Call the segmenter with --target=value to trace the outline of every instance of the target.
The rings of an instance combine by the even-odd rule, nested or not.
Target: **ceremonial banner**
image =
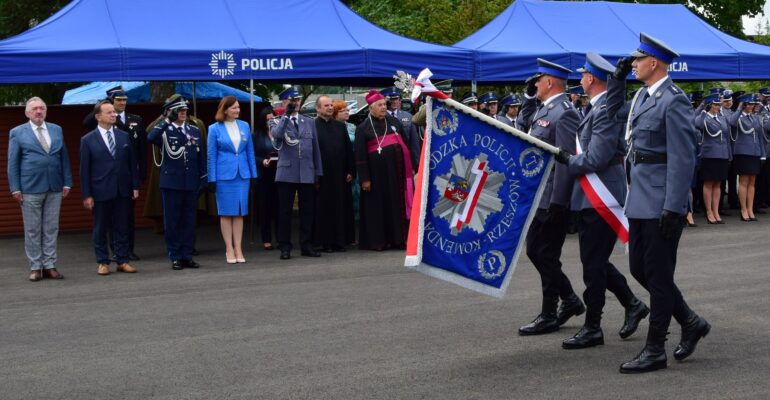
[[[421,272],[491,296],[500,297],[504,295],[524,245],[526,234],[552,167],[554,148],[524,134],[512,134],[513,129],[454,101],[429,98],[427,104],[427,124],[415,192],[405,265]]]

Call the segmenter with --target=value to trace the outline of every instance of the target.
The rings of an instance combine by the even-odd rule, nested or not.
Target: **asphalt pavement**
[[[279,260],[279,252],[261,250],[261,242],[247,245],[245,264],[226,265],[223,243],[217,227],[203,227],[198,232],[200,270],[173,271],[166,259],[162,237],[147,230],[137,232],[138,273],[98,276],[89,234],[60,235],[58,269],[67,279],[30,283],[22,238],[0,239],[0,399],[587,399],[770,399],[770,295],[770,216],[759,216],[760,222],[740,222],[737,217],[726,217],[727,225],[708,225],[699,217],[699,227],[686,229],[681,242],[676,280],[690,306],[712,324],[712,330],[689,359],[677,363],[671,354],[681,332],[673,321],[667,345],[669,368],[642,375],[621,375],[617,367],[634,356],[643,348],[647,319],[635,335],[624,341],[616,334],[624,318],[619,302],[609,295],[603,321],[606,345],[584,350],[562,350],[561,341],[578,331],[583,316],[570,320],[558,333],[521,338],[516,329],[537,316],[541,301],[539,276],[525,256],[520,261],[505,299],[493,299],[403,268],[403,251],[374,252],[354,250],[312,258],[296,256],[288,261]],[[569,235],[563,253],[564,269],[578,292],[583,291],[576,235]],[[649,295],[631,278],[623,248],[617,248],[611,260],[627,277],[637,295],[649,305]]]

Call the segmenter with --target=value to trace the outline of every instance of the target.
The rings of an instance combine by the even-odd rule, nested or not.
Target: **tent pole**
[[[197,110],[196,91],[196,84],[194,80],[192,83],[192,91],[193,111],[193,116],[194,114],[197,118]]]
[[[254,118],[254,82],[252,77],[249,83],[250,115],[250,126],[252,131],[250,134],[255,131]],[[254,242],[254,230],[255,221],[254,212],[249,212],[250,216],[249,217],[250,221],[249,226],[249,235],[250,243],[253,244]],[[249,191],[251,198],[249,204],[254,204],[255,199],[254,190]],[[253,208],[255,211],[256,207]],[[261,207],[262,205],[258,205]]]

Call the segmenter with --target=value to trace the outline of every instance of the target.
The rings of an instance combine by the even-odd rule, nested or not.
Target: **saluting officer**
[[[639,48],[628,57],[619,60],[615,71],[608,83],[607,114],[610,119],[629,125],[626,137],[630,142],[628,153],[630,164],[630,189],[625,208],[629,223],[629,262],[631,273],[638,282],[650,292],[651,312],[646,345],[636,357],[620,366],[620,373],[647,372],[667,367],[665,340],[672,315],[682,325],[682,338],[674,353],[675,359],[682,360],[691,355],[700,339],[708,334],[711,325],[689,308],[674,280],[677,250],[687,214],[689,190],[695,168],[696,133],[693,123],[693,110],[684,92],[674,84],[668,75],[668,67],[678,54],[662,42],[641,32]],[[635,95],[631,103],[626,103],[626,77],[633,67],[637,79],[645,84]]]
[[[413,115],[410,113],[401,109],[402,104],[401,91],[394,87],[390,87],[382,90],[380,92],[386,99],[387,109],[387,113],[395,118],[401,123],[405,137],[404,140],[405,143],[413,143],[413,137],[417,135],[417,129],[412,123]],[[415,166],[419,165],[419,152],[411,151],[412,165]]]
[[[649,308],[634,295],[625,278],[609,260],[615,244],[617,235],[608,221],[604,219],[597,209],[608,204],[595,200],[589,200],[584,184],[596,190],[592,185],[585,181],[573,185],[571,209],[579,214],[578,228],[580,256],[583,267],[583,278],[586,288],[582,296],[586,306],[585,325],[573,336],[562,343],[564,349],[579,349],[604,344],[604,338],[600,323],[607,289],[613,293],[625,309],[625,321],[619,332],[620,338],[627,338],[637,330],[639,322],[649,314]],[[571,175],[579,178],[593,172],[619,206],[624,204],[627,190],[623,162],[625,151],[625,141],[621,123],[609,120],[605,112],[607,98],[606,93],[608,75],[615,71],[615,67],[596,53],[588,52],[584,66],[576,70],[582,74],[581,87],[591,100],[585,107],[586,114],[578,126],[578,138],[582,151],[577,155],[569,157],[568,168]]]
[[[119,129],[129,134],[129,139],[134,151],[135,158],[141,186],[146,179],[147,175],[146,141],[147,137],[146,127],[143,120],[140,116],[126,112],[128,96],[121,85],[106,91],[108,98],[112,100],[117,116],[115,126]],[[134,208],[132,204],[130,211],[128,232],[129,246],[129,258],[134,261],[141,259],[134,253],[135,233]]]
[[[470,91],[471,92],[467,92],[462,96],[461,101],[461,103],[477,111],[479,110],[479,106],[478,99],[476,92]]]
[[[517,129],[522,130],[518,125],[516,121],[521,103],[520,97],[513,93],[509,93],[501,99],[499,104],[502,108],[502,113],[493,117],[497,120]]]
[[[741,221],[756,221],[754,204],[756,188],[756,179],[761,171],[761,160],[766,157],[762,117],[760,111],[761,104],[757,95],[747,94],[739,98],[740,103],[738,109],[727,119],[731,126],[737,128],[737,132],[733,137],[733,162],[735,171],[738,176],[738,194],[741,210]]]
[[[197,207],[199,192],[207,182],[207,166],[200,132],[197,127],[187,122],[188,103],[180,96],[172,96],[162,107],[166,118],[157,123],[148,136],[148,141],[160,146],[160,180],[159,185],[161,189],[164,221],[164,236],[168,254],[174,270],[180,270],[184,268],[198,268],[200,265],[192,259],[195,234]]]
[[[720,116],[721,106],[721,94],[711,94],[704,98],[702,110],[696,112],[694,123],[699,132],[700,154],[700,166],[699,170],[700,178],[703,182],[703,200],[706,212],[708,224],[724,224],[721,218],[719,207],[721,197],[721,182],[727,179],[729,162],[732,158],[731,131],[727,117]]]
[[[519,328],[519,335],[536,335],[557,331],[570,317],[582,314],[585,310],[583,303],[575,293],[567,276],[562,272],[560,258],[562,247],[566,237],[566,229],[569,203],[574,179],[569,175],[566,165],[558,164],[549,176],[537,210],[526,237],[526,253],[541,276],[543,297],[541,312],[532,322]],[[537,73],[527,80],[527,91],[519,120],[530,121],[519,125],[530,127],[529,134],[558,147],[571,154],[575,153],[576,144],[575,137],[579,120],[579,116],[565,94],[565,87],[570,70],[560,65],[538,58]],[[557,310],[558,301],[562,299],[561,307]],[[534,105],[538,99],[541,106]],[[522,115],[526,108],[528,114]]]

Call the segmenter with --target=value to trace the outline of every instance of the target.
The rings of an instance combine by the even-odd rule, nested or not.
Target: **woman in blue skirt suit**
[[[208,131],[208,181],[215,187],[216,199],[221,231],[226,245],[226,261],[230,264],[246,262],[242,249],[243,218],[248,212],[248,199],[250,179],[257,178],[256,162],[249,125],[245,122],[237,119],[240,113],[240,107],[235,97],[227,96],[220,101],[215,118],[218,122],[211,125]]]

